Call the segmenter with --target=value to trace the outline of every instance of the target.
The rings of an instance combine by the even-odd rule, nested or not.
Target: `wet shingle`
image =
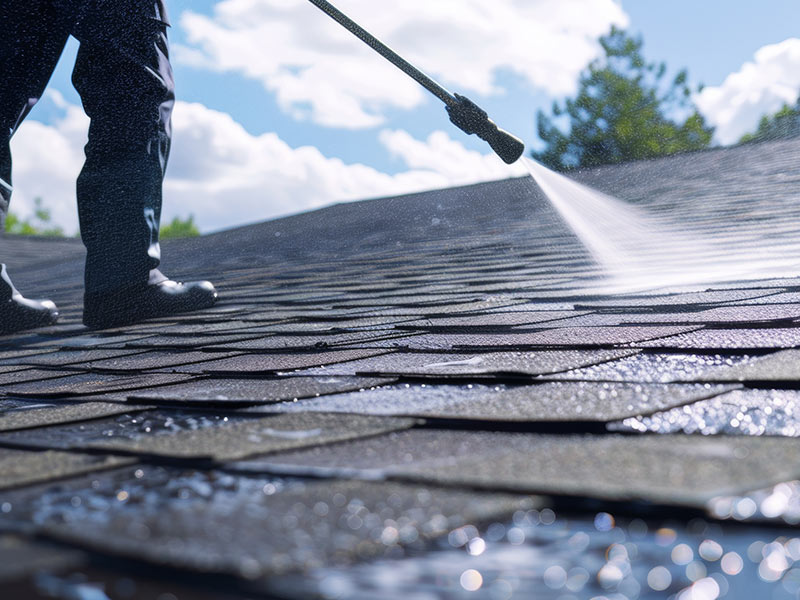
[[[569,327],[539,331],[506,333],[500,334],[425,334],[398,341],[401,346],[421,350],[442,349],[446,350],[544,347],[599,347],[638,343],[692,331],[698,327],[619,326],[617,327]]]
[[[662,312],[630,312],[596,313],[564,319],[551,323],[555,326],[604,326],[642,324],[701,324],[714,325],[758,323],[791,321],[800,317],[800,307],[791,305],[756,305],[752,306],[726,306],[702,310]]]
[[[7,584],[44,571],[52,572],[83,567],[88,561],[88,556],[77,550],[67,550],[61,547],[41,542],[35,542],[17,535],[9,534],[0,534],[0,584]]]
[[[320,350],[313,352],[270,354],[247,354],[229,358],[224,358],[211,362],[180,368],[182,372],[204,373],[216,376],[251,376],[296,370],[361,359],[386,354],[388,350],[374,349],[345,349],[341,350]]]
[[[153,411],[76,424],[57,426],[0,434],[0,443],[42,449],[101,450],[108,452],[173,458],[229,460],[294,448],[323,444],[409,428],[416,423],[410,419],[316,413],[292,414],[253,418],[158,411]]]
[[[616,431],[630,431],[666,434],[675,433],[714,435],[735,435],[800,437],[800,390],[757,390],[749,389],[735,391],[676,409],[659,412],[652,415],[626,419],[622,422],[610,425]]]
[[[96,419],[121,414],[129,413],[136,410],[147,410],[147,406],[136,407],[126,406],[122,403],[100,402],[61,403],[53,404],[8,400],[0,401],[0,431],[11,431],[34,428],[44,426]],[[6,408],[7,403],[14,406]]]
[[[405,416],[417,416],[440,419],[515,422],[605,422],[630,416],[645,414],[715,396],[730,390],[731,386],[643,384],[575,382],[571,383],[548,383],[524,386],[432,386],[416,385],[393,386],[372,390],[305,400],[269,408],[280,412],[341,412],[359,414]]]
[[[167,349],[175,349],[188,351],[205,347],[214,344],[231,344],[245,340],[255,340],[262,339],[270,334],[259,333],[257,334],[238,334],[211,336],[204,336],[198,335],[194,336],[172,335],[155,335],[135,340],[125,344],[127,348],[160,350]]]
[[[314,377],[284,377],[276,379],[204,379],[143,392],[132,394],[130,399],[140,402],[162,404],[228,406],[270,403],[296,399],[313,397],[368,388],[391,383],[396,380],[389,378],[347,377],[318,376]]]
[[[419,316],[448,315],[456,315],[482,312],[499,308],[510,307],[524,303],[523,299],[505,298],[499,297],[495,299],[456,303],[444,302],[433,305],[387,307],[382,301],[375,310],[370,312],[376,315],[387,316],[391,315],[398,316],[406,315]]]
[[[134,459],[92,454],[84,454],[55,451],[32,451],[0,448],[0,489],[6,489],[68,477],[84,473],[103,470],[132,463]]]
[[[221,351],[225,350],[236,351],[295,351],[330,348],[351,345],[357,347],[363,343],[387,340],[401,339],[409,334],[405,332],[397,332],[389,330],[377,330],[373,331],[363,331],[334,334],[303,336],[276,335],[236,342],[214,343],[207,343],[204,347],[208,350]]]
[[[421,330],[465,328],[477,327],[484,328],[508,328],[556,321],[570,317],[580,316],[587,313],[575,312],[576,311],[538,311],[516,312],[486,313],[453,317],[435,317],[405,322],[395,325],[399,329]]]
[[[57,367],[67,365],[72,365],[83,366],[90,361],[102,360],[132,355],[142,351],[117,349],[101,349],[67,350],[59,350],[22,356],[15,359],[7,359],[19,365],[29,365],[51,367]]]
[[[51,370],[23,367],[19,367],[15,369],[0,375],[0,393],[3,393],[17,385],[26,383],[66,377],[75,374],[71,371],[61,370]]]
[[[661,436],[585,435],[562,435],[431,431],[413,430],[379,438],[335,445],[325,451],[313,450],[282,454],[241,463],[242,468],[267,471],[273,468],[342,476],[342,465],[347,465],[352,475],[361,470],[370,478],[380,473],[386,476],[433,483],[546,494],[561,494],[621,500],[643,499],[648,501],[690,505],[701,508],[714,496],[762,487],[769,482],[787,481],[800,476],[799,441],[784,438]]]
[[[631,356],[639,351],[611,349],[607,350],[568,350],[513,352],[485,352],[466,354],[394,353],[351,363],[340,364],[328,368],[352,370],[360,374],[409,376],[414,377],[460,377],[490,375],[503,375],[534,376],[564,371],[582,366],[598,364],[627,356]]]
[[[252,580],[263,576],[324,566],[343,566],[369,558],[391,555],[403,547],[420,551],[428,540],[463,525],[487,520],[539,506],[539,499],[522,495],[439,489],[415,485],[359,481],[323,482],[286,478],[232,475],[220,472],[183,471],[154,467],[120,470],[94,483],[84,478],[47,494],[21,492],[11,498],[15,507],[7,517],[34,521],[41,532],[72,544],[165,566],[218,574],[223,573]],[[84,507],[81,518],[71,517],[75,502]]]
[[[143,351],[139,350],[135,354],[88,362],[82,367],[98,372],[125,372],[130,371],[135,372],[144,370],[165,369],[172,367],[180,367],[224,358],[237,355],[237,353],[210,353],[195,351]]]
[[[702,381],[759,382],[796,382],[800,388],[800,350],[785,350],[762,356],[757,356],[743,363],[734,365],[728,368],[722,367],[715,367],[704,372],[701,377]]]
[[[115,393],[183,382],[191,379],[191,375],[173,374],[150,374],[120,375],[89,373],[57,377],[57,379],[49,379],[9,385],[3,388],[4,393],[11,396],[39,398],[52,398],[93,395],[108,393],[110,397],[119,398]]]
[[[712,305],[723,303],[743,303],[755,298],[763,299],[776,293],[775,289],[761,289],[757,288],[752,289],[730,290],[713,290],[672,294],[666,295],[654,294],[642,296],[621,296],[590,301],[576,303],[576,310],[590,310],[612,308],[647,308],[657,313],[660,307],[692,307]]]
[[[643,342],[637,345],[642,347],[653,348],[667,348],[695,350],[758,350],[792,348],[800,346],[800,328],[777,328],[745,329],[705,329]]]
[[[99,335],[85,334],[87,335],[70,336],[66,337],[56,336],[37,336],[41,339],[26,345],[33,348],[54,349],[90,349],[103,347],[108,348],[116,348],[123,349],[129,343],[146,338],[148,335],[132,334],[115,334]]]
[[[543,377],[545,379],[599,381],[650,382],[655,383],[715,381],[710,377],[711,373],[729,374],[727,380],[723,377],[720,381],[738,381],[734,376],[742,367],[754,363],[759,358],[746,355],[711,355],[678,353],[670,354],[658,354],[640,353],[633,356]]]

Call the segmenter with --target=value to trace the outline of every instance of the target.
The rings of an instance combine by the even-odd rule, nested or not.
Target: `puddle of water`
[[[738,521],[758,521],[779,519],[788,524],[793,525],[800,523],[800,481],[790,481],[777,484],[772,487],[754,491],[742,496],[724,496],[713,499],[708,506],[709,513],[719,519],[730,519]],[[796,540],[785,545],[785,549],[792,561],[800,563],[800,540]]]
[[[395,493],[372,499],[364,488],[332,490],[329,486],[293,478],[236,476],[219,472],[177,471],[160,467],[126,469],[82,485],[59,484],[32,496],[21,495],[3,511],[6,518],[83,531],[106,531],[106,536],[126,536],[161,548],[165,555],[192,553],[211,561],[241,561],[243,575],[250,577],[253,555],[268,563],[275,552],[296,552],[298,557],[319,551],[325,562],[298,576],[272,577],[252,582],[281,597],[361,600],[374,599],[421,600],[475,598],[494,600],[537,598],[567,600],[587,598],[622,600],[669,598],[680,600],[731,598],[796,599],[800,593],[800,534],[794,529],[761,528],[757,524],[713,522],[700,519],[663,521],[619,518],[606,512],[577,515],[527,507],[516,511],[511,518],[475,525],[461,518],[453,519],[440,512],[440,498],[421,487],[406,499]],[[794,481],[742,497],[716,499],[709,507],[718,518],[744,520],[761,516],[795,522],[800,518],[800,482]],[[337,553],[356,544],[356,530],[361,541],[371,540],[385,549],[385,558],[343,567]],[[243,521],[230,531],[221,523],[230,523],[233,514]],[[432,543],[421,543],[428,534],[437,537]],[[191,548],[187,547],[187,532],[191,532]]]
[[[567,599],[587,598],[623,600],[669,598],[680,600],[730,598],[797,598],[800,584],[800,542],[800,538],[778,537],[773,530],[744,527],[728,528],[696,519],[687,524],[646,522],[640,519],[618,520],[609,513],[599,513],[593,517],[557,515],[550,509],[517,512],[511,522],[495,522],[480,530],[470,524],[450,531],[433,551],[417,556],[406,556],[402,561],[381,560],[347,569],[317,569],[301,579],[287,578],[274,582],[276,591],[289,590],[330,599],[364,600],[378,597],[389,600],[424,600],[474,598],[504,600],[516,598]]]

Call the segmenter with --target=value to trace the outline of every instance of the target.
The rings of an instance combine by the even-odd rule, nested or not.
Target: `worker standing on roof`
[[[12,190],[9,140],[43,92],[70,34],[79,39],[80,45],[72,81],[91,120],[85,163],[77,182],[77,197],[81,236],[87,251],[85,271],[84,323],[92,329],[120,325],[155,316],[210,307],[218,297],[211,282],[175,283],[160,273],[159,225],[162,199],[162,183],[170,146],[174,86],[167,45],[168,19],[163,0],[0,0],[0,74],[0,220],[3,225]],[[59,313],[52,302],[27,300],[14,289],[3,264],[0,279],[0,331],[8,332],[54,323]],[[42,163],[48,162],[48,148],[41,148]]]

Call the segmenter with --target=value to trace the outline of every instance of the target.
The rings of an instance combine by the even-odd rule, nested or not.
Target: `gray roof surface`
[[[792,276],[613,295],[590,291],[602,273],[528,177],[447,190],[339,205],[278,220],[164,244],[164,270],[178,279],[210,278],[220,290],[220,302],[211,309],[99,332],[80,326],[83,252],[79,240],[0,238],[0,255],[24,295],[55,299],[64,316],[60,325],[0,339],[0,582],[21,579],[36,569],[14,556],[37,556],[52,569],[70,569],[102,553],[126,564],[226,576],[226,591],[246,590],[274,575],[347,565],[426,549],[427,543],[471,523],[486,523],[554,503],[579,500],[598,507],[642,502],[668,515],[680,508],[724,522],[719,499],[744,496],[800,477],[800,309],[800,254]],[[749,247],[800,243],[800,139],[709,151],[577,173],[579,181],[650,207],[655,215],[682,214],[687,231]],[[789,527],[790,518],[778,510],[745,515]]]

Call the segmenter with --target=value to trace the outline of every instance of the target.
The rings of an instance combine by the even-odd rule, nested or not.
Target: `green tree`
[[[563,106],[556,102],[552,107],[553,117],[537,112],[538,135],[545,143],[544,151],[531,153],[535,159],[552,168],[563,170],[649,158],[705,148],[710,144],[713,129],[707,125],[692,103],[687,71],[683,70],[670,82],[665,82],[666,65],[647,62],[642,55],[643,39],[630,37],[624,30],[612,27],[611,32],[599,39],[605,55],[591,63],[580,77],[577,97],[566,100]],[[568,123],[569,130],[564,134],[554,122],[554,118]],[[677,122],[670,115],[689,114],[686,118]]]
[[[194,221],[194,216],[190,214],[187,219],[183,220],[176,216],[170,223],[163,225],[160,229],[160,239],[166,239],[185,238],[199,236],[200,233]]]
[[[756,131],[745,135],[741,138],[739,143],[757,142],[771,140],[794,137],[800,136],[800,97],[793,107],[786,104],[777,112],[771,116],[765,115],[761,118],[759,125]]]
[[[52,216],[50,210],[45,207],[41,198],[37,197],[34,201],[35,205],[33,218],[23,220],[15,214],[11,212],[8,213],[5,220],[5,232],[18,235],[35,235],[57,237],[63,237],[64,233],[61,227],[51,225]]]

